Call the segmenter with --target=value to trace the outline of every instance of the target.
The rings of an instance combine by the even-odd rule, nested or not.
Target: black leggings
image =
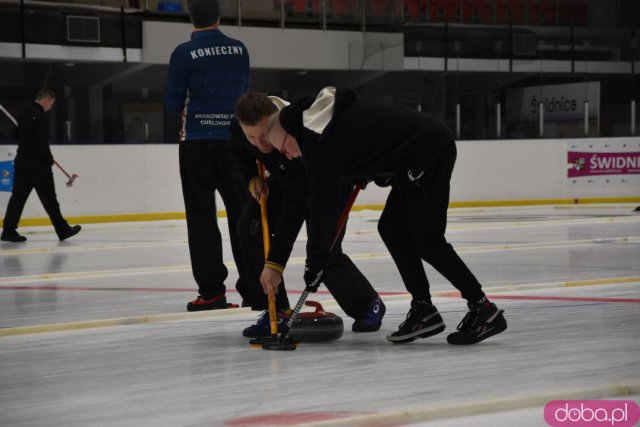
[[[264,253],[262,229],[260,204],[251,196],[244,208],[237,224],[242,250],[242,260],[246,274],[246,281],[247,287],[245,301],[253,310],[266,310],[268,306],[268,299],[260,283],[260,278],[264,265]],[[278,217],[282,200],[282,193],[278,185],[270,185],[267,201],[267,217],[269,221],[269,230],[273,231],[276,221],[272,220]],[[282,310],[290,308],[287,293],[282,280],[275,296],[277,309]]]
[[[378,297],[377,293],[367,279],[347,255],[342,252],[341,244],[346,230],[346,225],[331,253],[324,277],[324,282],[328,289],[339,305],[347,315],[355,319],[365,316]],[[241,238],[248,290],[248,300],[253,310],[266,310],[268,302],[260,283],[259,280],[264,264],[261,224],[261,218],[259,204],[252,198],[247,204],[238,223],[238,232]],[[277,221],[284,196],[283,191],[278,185],[271,185],[267,205],[269,223],[272,233]],[[276,305],[278,309],[289,308],[289,300],[283,283],[281,283],[276,296]],[[344,186],[342,200],[345,204],[350,192],[350,186]]]

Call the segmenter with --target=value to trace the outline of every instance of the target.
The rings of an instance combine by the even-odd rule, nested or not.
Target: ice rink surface
[[[566,399],[622,399],[639,401],[640,387],[640,215],[632,204],[612,205],[536,206],[505,208],[450,209],[447,237],[482,283],[490,298],[505,310],[509,330],[475,346],[455,347],[446,344],[446,334],[455,331],[467,308],[445,279],[428,267],[435,302],[448,326],[443,334],[409,344],[393,345],[384,338],[404,320],[411,301],[376,230],[379,211],[353,211],[343,247],[380,293],[388,308],[380,332],[352,334],[351,323],[325,290],[310,297],[345,319],[345,333],[340,340],[319,344],[303,343],[293,352],[274,352],[250,347],[240,331],[255,321],[258,314],[245,308],[188,314],[184,306],[198,294],[190,270],[184,221],[84,225],[82,233],[66,242],[58,242],[51,227],[20,228],[28,243],[0,245],[0,426],[227,426],[343,425],[352,426],[545,426],[543,407],[548,401]],[[292,303],[296,303],[302,289],[305,235],[300,236],[285,274]],[[236,276],[224,219],[220,221],[225,240],[225,259],[229,267],[228,301],[241,303],[234,287]]]

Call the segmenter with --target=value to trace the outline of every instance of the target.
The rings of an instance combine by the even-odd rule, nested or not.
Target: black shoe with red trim
[[[206,299],[200,296],[199,296],[194,300],[188,303],[187,307],[187,311],[192,312],[196,311],[215,310],[233,308],[238,308],[238,305],[236,304],[227,303],[226,298],[224,294],[208,299]]]
[[[480,304],[474,304],[468,303],[469,311],[465,316],[458,326],[457,331],[449,335],[447,338],[448,343],[454,345],[465,345],[474,344],[506,330],[508,326],[503,314],[504,310],[498,309],[496,305],[488,301]]]
[[[428,338],[441,332],[445,329],[445,325],[441,316],[434,305],[427,301],[413,300],[405,321],[401,323],[397,331],[387,335],[387,340],[396,344],[407,343],[411,342],[419,338]]]

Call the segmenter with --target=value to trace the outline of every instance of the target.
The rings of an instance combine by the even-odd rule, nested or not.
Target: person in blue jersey
[[[187,305],[187,311],[222,309],[236,306],[227,302],[225,281],[228,275],[228,271],[223,261],[222,237],[217,222],[215,192],[218,191],[225,205],[232,251],[239,273],[236,288],[244,300],[246,296],[246,287],[243,283],[241,255],[236,223],[249,197],[249,193],[235,169],[230,148],[230,123],[238,97],[247,91],[249,82],[249,54],[244,44],[223,34],[219,29],[220,5],[218,0],[188,0],[190,18],[194,27],[190,40],[177,46],[171,55],[165,90],[165,103],[168,110],[182,114],[182,127],[179,138],[179,163],[186,217],[192,271],[199,290],[199,296]]]

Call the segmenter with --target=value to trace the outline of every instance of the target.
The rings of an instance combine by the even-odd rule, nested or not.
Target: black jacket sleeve
[[[269,185],[280,185],[284,194],[279,217],[269,219],[271,227],[269,232],[273,235],[267,260],[275,269],[284,270],[291,253],[294,244],[307,214],[307,180],[303,165],[300,160],[289,161],[286,157],[276,151],[266,154],[261,152],[250,143],[246,138],[235,117],[231,122],[231,149],[236,167],[242,176],[247,188],[252,179],[258,176],[256,162],[257,158],[262,161],[270,175],[269,180]]]
[[[304,127],[302,120],[303,112],[311,106],[313,99],[309,98],[303,98],[282,109],[280,113],[280,120],[283,128],[297,140],[302,153],[302,158],[308,178],[309,191],[308,204],[309,216],[308,220],[307,265],[311,268],[317,270],[324,269],[328,262],[332,243],[341,209],[340,204],[341,184],[344,167],[343,151],[336,138],[324,138],[320,135]]]
[[[306,174],[301,159],[288,160],[280,155],[283,159],[280,167],[272,172],[273,178],[278,177],[284,193],[280,214],[274,227],[272,244],[267,261],[284,269],[292,251],[293,246],[308,212],[307,207],[308,187]],[[273,166],[270,162],[271,170]]]
[[[342,209],[340,205],[343,168],[343,160],[341,156],[339,147],[334,147],[335,142],[327,140],[313,140],[308,136],[302,144],[302,155],[309,178],[309,190],[310,194],[308,199],[309,213],[307,256],[306,265],[315,270],[324,269],[327,265],[338,222]]]
[[[237,171],[245,184],[245,188],[249,188],[249,184],[257,175],[256,159],[258,158],[257,151],[246,138],[240,126],[235,118],[232,118],[230,126],[231,150]]]

